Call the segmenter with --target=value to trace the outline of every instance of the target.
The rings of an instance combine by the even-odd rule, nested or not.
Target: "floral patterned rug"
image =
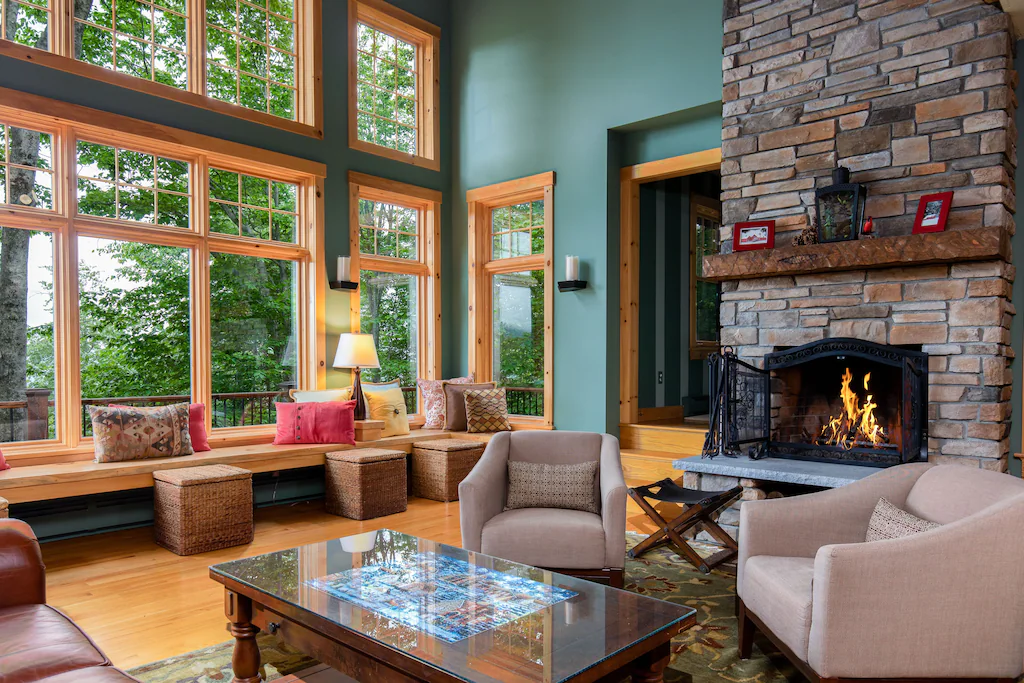
[[[670,550],[664,548],[649,552],[642,559],[626,561],[627,589],[648,596],[694,607],[697,611],[698,625],[673,640],[673,658],[665,677],[666,683],[798,683],[805,681],[768,642],[759,636],[755,641],[754,657],[745,661],[738,659],[736,619],[734,615],[735,593],[735,574],[729,570],[718,570],[704,576]],[[232,641],[133,669],[129,673],[146,683],[228,683],[232,680],[231,663]],[[263,664],[262,676],[266,682],[304,670],[316,664],[314,660],[277,643],[273,636],[261,635],[259,639]],[[639,534],[627,534],[627,544],[630,548],[642,539]],[[711,554],[716,548],[697,548]]]

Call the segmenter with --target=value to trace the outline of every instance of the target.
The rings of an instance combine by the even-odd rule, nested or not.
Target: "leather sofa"
[[[46,596],[45,571],[38,542],[28,524],[15,519],[0,519],[0,680],[4,683],[130,683],[137,680],[115,668],[98,647],[63,613],[45,604]]]

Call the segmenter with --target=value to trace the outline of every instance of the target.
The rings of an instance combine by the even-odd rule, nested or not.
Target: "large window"
[[[325,375],[319,364],[323,302],[317,299],[322,239],[317,201],[322,165],[237,145],[218,143],[216,152],[206,148],[207,138],[107,114],[100,128],[93,113],[30,95],[32,112],[1,106],[0,202],[5,215],[0,234],[0,442],[11,457],[79,457],[92,449],[88,406],[115,404],[150,406],[181,402],[205,402],[214,439],[271,439],[275,401],[288,400],[289,389],[318,387]]]
[[[551,368],[553,336],[551,326],[553,280],[552,263],[552,208],[554,173],[539,175],[473,190],[467,193],[470,221],[470,369],[480,381],[492,381],[506,389],[509,411],[521,424],[549,427],[553,425]]]
[[[403,389],[409,414],[418,413],[417,378],[440,379],[440,318],[439,231],[440,193],[350,172],[351,200],[358,208],[352,228],[351,250],[354,271],[359,273],[358,306],[352,306],[353,329],[373,335],[380,362],[380,369],[364,371],[363,377],[371,382],[399,381]]]
[[[2,0],[0,54],[27,60],[311,136],[322,137],[322,108],[319,72],[321,30],[318,0],[35,0]]]
[[[350,99],[350,145],[354,148],[435,169],[439,169],[438,148],[439,121],[436,110],[439,95],[437,74],[439,29],[380,0],[351,0],[350,5],[351,68]]]

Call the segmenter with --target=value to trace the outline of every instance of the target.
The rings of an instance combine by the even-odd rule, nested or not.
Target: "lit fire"
[[[889,436],[877,421],[875,415],[875,410],[878,406],[873,400],[872,394],[868,393],[862,406],[857,392],[850,387],[854,377],[848,367],[842,377],[842,385],[840,394],[843,404],[843,413],[839,416],[830,418],[828,423],[822,427],[819,443],[841,447],[847,450],[857,447],[878,447],[890,443]],[[869,391],[870,372],[864,375],[863,384],[865,392]]]

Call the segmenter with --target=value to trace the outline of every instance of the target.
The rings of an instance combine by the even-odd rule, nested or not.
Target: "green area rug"
[[[673,641],[673,658],[665,677],[666,683],[781,683],[804,680],[766,640],[756,639],[754,655],[750,660],[739,660],[737,648],[737,623],[734,615],[735,593],[735,576],[733,572],[720,570],[705,576],[668,549],[657,549],[640,559],[626,561],[627,590],[656,598],[694,607],[697,611],[698,624]],[[232,679],[230,662],[233,642],[229,642],[133,669],[130,673],[145,683],[227,683]],[[316,664],[314,660],[278,644],[273,636],[263,634],[259,639],[263,663],[262,675],[267,682],[300,671]],[[627,543],[631,548],[643,537],[628,533]]]

